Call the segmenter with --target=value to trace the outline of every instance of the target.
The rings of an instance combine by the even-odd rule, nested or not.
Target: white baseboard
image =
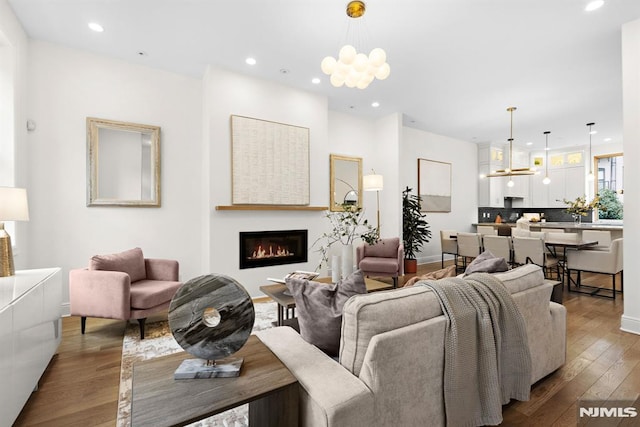
[[[66,317],[70,316],[70,303],[68,302],[62,304],[61,309],[62,317]]]
[[[640,335],[640,319],[631,317],[630,316],[622,315],[621,320],[621,325],[620,329],[623,331]]]

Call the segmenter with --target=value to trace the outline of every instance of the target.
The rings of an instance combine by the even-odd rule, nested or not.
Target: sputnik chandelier
[[[339,51],[338,59],[331,56],[325,57],[321,63],[321,68],[324,73],[330,76],[330,82],[335,87],[346,86],[350,88],[355,88],[364,89],[375,79],[384,80],[390,75],[390,67],[386,60],[386,54],[384,50],[380,48],[376,48],[372,49],[368,56],[364,53],[358,53],[355,47],[350,44],[346,44]],[[364,1],[350,1],[347,6],[346,11],[347,16],[352,19],[358,19],[364,15],[366,9]]]

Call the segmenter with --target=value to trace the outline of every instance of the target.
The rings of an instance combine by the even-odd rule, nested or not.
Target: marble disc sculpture
[[[250,335],[254,324],[255,314],[253,303],[247,291],[233,278],[223,275],[212,274],[200,276],[190,280],[182,285],[175,294],[170,304],[168,316],[170,330],[178,343],[185,351],[201,359],[212,360],[224,358],[238,351],[246,342]]]

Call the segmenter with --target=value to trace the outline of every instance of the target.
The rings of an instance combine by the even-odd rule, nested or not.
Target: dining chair
[[[555,268],[557,281],[561,279],[560,269],[557,258],[545,251],[545,245],[544,240],[540,237],[512,237],[513,249],[513,259],[514,264],[521,265],[532,263],[542,267],[545,274],[545,278],[550,278],[550,272]]]
[[[513,261],[512,256],[512,248],[511,237],[504,236],[484,235],[483,238],[483,245],[484,251],[489,251],[495,256],[504,258],[510,265]]]
[[[451,236],[457,236],[457,230],[440,230],[440,238],[442,255],[441,256],[441,268],[444,268],[444,258],[445,254],[449,254],[454,256],[454,264],[458,265],[457,264],[458,251],[456,238]]]
[[[467,264],[467,260],[476,258],[482,251],[482,243],[480,234],[476,233],[466,233],[462,232],[457,234],[458,256],[462,258],[462,270],[466,269]]]
[[[606,297],[615,299],[616,293],[616,275],[620,272],[620,288],[619,293],[623,293],[623,237],[612,241],[607,250],[592,250],[588,249],[580,250],[567,250],[567,265],[569,280],[569,290],[571,290],[571,275],[572,271],[577,271],[577,280],[573,282],[578,289],[573,291],[585,293],[596,296]],[[581,272],[585,272],[611,275],[612,279],[612,285],[611,289],[601,287],[581,284]],[[601,290],[611,291],[612,296],[599,294]],[[586,292],[579,288],[587,288]]]
[[[582,230],[582,240],[589,241],[596,241],[599,243],[595,246],[591,247],[592,249],[601,250],[608,250],[612,242],[611,237],[611,232],[604,230]]]

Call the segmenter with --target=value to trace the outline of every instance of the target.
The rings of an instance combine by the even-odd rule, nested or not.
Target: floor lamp
[[[379,197],[379,193],[383,188],[383,176],[376,174],[372,168],[372,174],[367,175],[363,176],[363,191],[376,191],[377,199],[377,229],[378,237],[380,237],[380,216]]]

